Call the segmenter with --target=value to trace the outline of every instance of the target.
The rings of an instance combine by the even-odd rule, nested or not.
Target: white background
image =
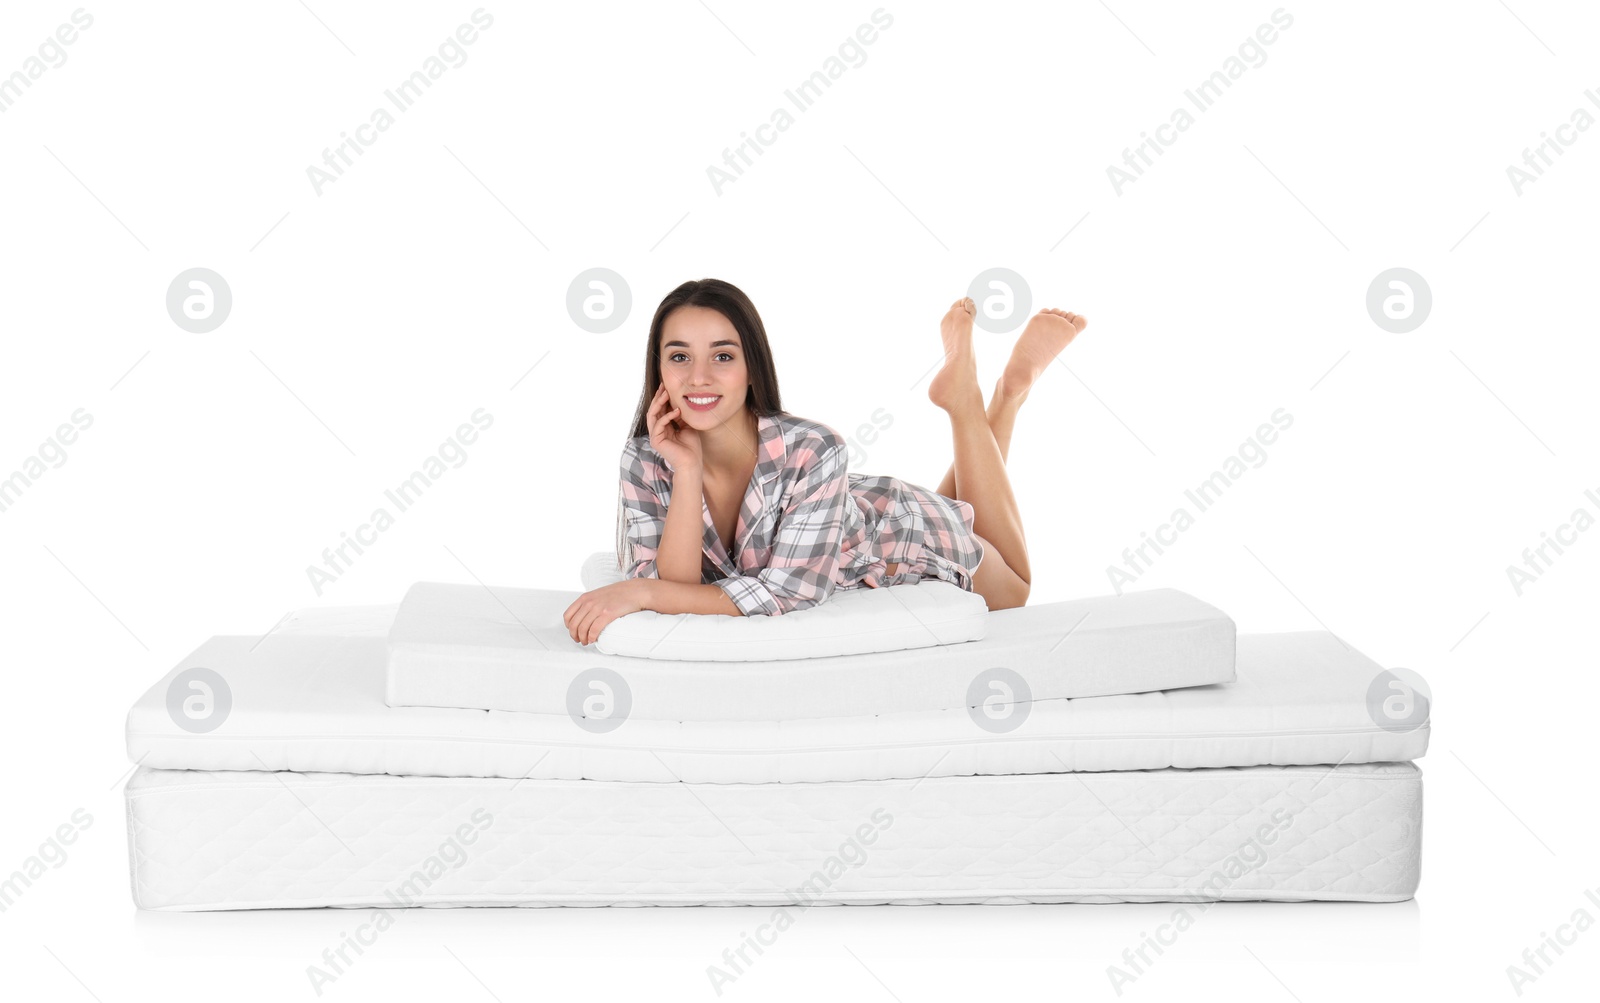
[[[1220,905],[1123,995],[1132,998],[1409,999],[1425,989],[1471,998],[1516,998],[1504,970],[1600,888],[1593,791],[1597,531],[1588,531],[1518,596],[1505,571],[1582,507],[1600,515],[1593,303],[1599,129],[1590,128],[1519,195],[1506,170],[1599,91],[1593,7],[1544,1],[1286,6],[1294,25],[1120,195],[1106,172],[1272,17],[1273,3],[886,5],[894,24],[740,179],[717,194],[705,172],[871,18],[874,3],[491,4],[492,28],[320,196],[305,174],[469,17],[475,3],[132,3],[87,7],[95,22],[1,115],[0,478],[21,467],[78,407],[94,422],[0,517],[8,717],[0,871],[15,869],[79,807],[94,818],[68,855],[0,916],[8,995],[100,1000],[313,999],[305,969],[354,922],[347,911],[158,915],[132,907],[122,809],[125,709],[208,635],[262,632],[297,607],[393,603],[415,579],[577,589],[581,560],[613,541],[618,456],[640,391],[648,320],[661,296],[689,277],[732,280],[758,304],[774,348],[786,409],[850,434],[880,407],[894,420],[852,468],[936,486],[950,459],[948,419],[925,399],[941,315],[984,268],[1016,269],[1035,301],[1085,314],[1091,325],[1045,375],[1022,412],[1008,466],[1028,529],[1036,603],[1111,592],[1106,573],[1280,407],[1295,423],[1135,586],[1181,588],[1221,606],[1248,632],[1329,629],[1383,664],[1420,670],[1434,689],[1422,887],[1405,905]],[[810,911],[725,996],[924,1000],[1037,994],[1114,1000],[1105,969],[1170,910],[1160,906],[840,908]],[[536,999],[559,994],[715,999],[704,972],[765,910],[413,910],[324,995],[342,998]],[[306,572],[480,406],[495,423],[423,498],[319,596]],[[165,312],[166,287],[189,267],[213,268],[232,286],[233,313],[209,334],[182,331]],[[614,333],[587,334],[566,313],[567,284],[594,265],[626,277],[634,310]],[[1416,270],[1432,288],[1433,312],[1414,332],[1388,333],[1367,314],[1367,286],[1391,266]],[[0,75],[23,68],[74,5],[12,2],[0,10]],[[1524,996],[1562,1000],[1596,984],[1600,932],[1587,931]],[[992,387],[1015,334],[979,332],[980,378]]]

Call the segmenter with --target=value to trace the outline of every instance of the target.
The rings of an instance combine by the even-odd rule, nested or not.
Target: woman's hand
[[[634,578],[613,583],[584,593],[563,613],[563,620],[574,641],[582,645],[594,643],[603,629],[612,621],[621,616],[647,608],[645,600],[651,579]]]
[[[688,466],[701,467],[703,456],[699,431],[679,421],[680,409],[671,407],[671,399],[663,383],[659,388],[647,412],[647,424],[651,446],[667,463],[673,473]]]

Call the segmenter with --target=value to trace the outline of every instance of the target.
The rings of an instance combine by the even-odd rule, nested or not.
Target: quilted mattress
[[[1412,897],[1420,876],[1421,774],[1410,762],[1361,765],[1152,770],[782,784],[683,784],[180,770],[138,768],[125,788],[134,899],[145,910],[198,910],[299,907],[702,905],[767,905],[790,909],[823,904],[1278,900],[1400,901]]]
[[[954,693],[946,710],[791,721],[697,721],[627,720],[615,730],[594,734],[568,715],[385,705],[387,636],[395,606],[344,608],[296,613],[267,636],[214,636],[141,697],[126,718],[129,758],[157,770],[276,771],[628,782],[754,784],[1201,768],[1404,762],[1424,755],[1430,730],[1425,716],[1403,731],[1375,718],[1369,701],[1385,670],[1328,632],[1238,635],[1235,682],[1131,695],[1044,699],[1021,705],[1005,728],[987,727],[962,691]],[[214,717],[200,725],[180,724],[181,685],[198,669],[221,681]]]

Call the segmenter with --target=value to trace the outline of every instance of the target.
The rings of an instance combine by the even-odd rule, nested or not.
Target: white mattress
[[[301,907],[699,905],[763,905],[1264,900],[1400,901],[1412,897],[1420,877],[1421,777],[1410,763],[975,777],[812,784],[704,785],[232,772],[137,770],[125,788],[134,899],[142,909],[189,910]]]
[[[599,666],[622,675],[631,697],[630,717],[635,720],[791,720],[940,709],[962,699],[981,668],[1004,665],[1025,677],[1035,699],[1139,692],[1232,681],[1235,671],[1235,624],[1223,611],[1181,591],[1161,589],[986,612],[986,636],[959,643],[860,654],[759,662],[653,659],[609,656],[572,640],[561,618],[579,592],[417,583],[401,603],[391,631],[387,702],[394,706],[433,706],[565,714],[570,680],[579,673]],[[913,589],[901,601],[907,604],[918,598]]]
[[[209,639],[139,699],[126,718],[129,758],[159,770],[279,771],[578,780],[762,784],[1210,767],[1398,762],[1420,758],[1428,747],[1428,723],[1403,733],[1378,725],[1368,710],[1368,692],[1383,669],[1327,632],[1239,635],[1236,682],[1132,695],[1035,700],[1019,728],[998,734],[977,727],[964,705],[941,711],[788,721],[628,721],[613,732],[590,734],[564,715],[385,705],[386,636],[395,606],[301,611],[265,637],[228,636]],[[208,667],[225,679],[232,701],[226,720],[209,732],[192,732],[178,726],[167,711],[168,683],[189,667]]]

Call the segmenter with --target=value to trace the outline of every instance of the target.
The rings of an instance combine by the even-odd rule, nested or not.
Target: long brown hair
[[[757,416],[772,416],[783,412],[775,365],[764,325],[756,308],[747,295],[733,284],[714,278],[687,281],[674,289],[659,303],[651,322],[645,353],[644,381],[628,438],[648,435],[648,409],[661,383],[661,346],[665,321],[674,310],[686,306],[706,307],[721,313],[738,332],[751,382],[744,405]],[[630,560],[624,510],[619,482],[616,547],[617,569],[624,569]]]

